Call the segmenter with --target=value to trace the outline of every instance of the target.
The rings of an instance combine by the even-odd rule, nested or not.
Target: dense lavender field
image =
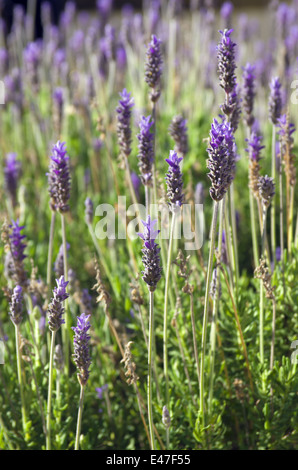
[[[127,1],[120,12],[113,9],[113,0],[98,0],[96,12],[77,11],[75,3],[67,2],[57,25],[52,22],[51,7],[44,1],[41,11],[43,39],[34,38],[34,13],[15,6],[11,32],[0,22],[0,160],[0,214],[2,230],[0,249],[0,448],[8,450],[297,450],[298,338],[298,224],[296,176],[298,109],[298,2],[271,2],[265,11],[238,10],[228,1],[217,9],[211,1],[192,1],[186,10],[180,1],[144,0],[140,10],[134,10]]]

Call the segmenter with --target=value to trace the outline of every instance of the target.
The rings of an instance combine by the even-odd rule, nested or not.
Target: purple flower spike
[[[252,64],[247,63],[243,70],[243,101],[244,119],[247,125],[250,127],[253,125],[254,121],[253,111],[255,94],[255,77],[254,72],[255,68]]]
[[[261,160],[261,155],[260,157],[261,150],[265,148],[265,146],[261,145],[262,140],[262,136],[261,136],[254,132],[252,132],[250,138],[251,139],[247,139],[248,144],[248,148],[245,150],[248,152],[250,160],[252,160],[258,162]]]
[[[261,176],[259,179],[259,193],[263,204],[265,208],[268,208],[271,202],[271,201],[275,194],[275,184],[273,178],[270,177],[266,175],[267,176]]]
[[[17,157],[16,153],[9,153],[6,155],[4,171],[5,189],[11,199],[13,206],[15,207],[17,200],[17,193],[18,181],[20,177],[21,171],[21,166],[20,162],[15,158]]]
[[[74,338],[74,351],[73,358],[78,370],[78,379],[81,386],[85,386],[88,380],[89,376],[89,367],[91,363],[89,343],[90,341],[90,335],[88,335],[88,331],[91,325],[89,321],[90,315],[85,315],[87,314],[83,313],[77,318],[77,326],[72,328],[75,333]]]
[[[70,196],[70,178],[69,157],[66,150],[66,144],[59,141],[53,147],[48,175],[48,187],[51,200],[50,204],[53,211],[58,211],[62,213],[69,211],[69,207],[68,203]]]
[[[180,163],[183,159],[183,157],[178,157],[178,154],[174,151],[170,151],[170,155],[168,159],[165,160],[169,165],[168,173],[166,174],[167,192],[168,199],[172,210],[175,210],[175,208],[182,206],[183,202],[184,202],[183,187],[182,173],[180,167]]]
[[[207,150],[209,157],[207,164],[207,166],[210,171],[208,175],[211,181],[210,195],[212,199],[218,202],[223,198],[234,178],[235,168],[236,152],[235,139],[230,124],[224,121],[220,124],[215,118],[211,126],[209,147]]]
[[[176,146],[175,148],[178,153],[184,156],[185,156],[188,151],[188,141],[186,121],[181,115],[178,115],[173,118],[169,128],[169,132],[172,138],[174,139]]]
[[[138,165],[140,169],[141,176],[141,180],[143,184],[148,186],[152,186],[152,167],[154,160],[154,135],[151,131],[151,127],[154,125],[154,121],[151,118],[151,116],[146,117],[142,116],[139,124],[140,132],[137,137],[139,142],[138,148],[139,150],[138,158],[140,160]]]
[[[64,276],[62,276],[58,279],[60,280],[56,279],[57,287],[54,288],[53,293],[53,298],[48,308],[48,321],[49,327],[52,332],[56,332],[61,326],[65,322],[63,318],[64,310],[63,303],[69,296],[66,291],[66,287],[68,283],[67,281],[64,281]]]
[[[92,200],[88,197],[87,197],[85,201],[85,220],[87,224],[88,225],[92,225],[94,209]]]
[[[160,81],[162,73],[162,65],[161,44],[161,40],[154,35],[152,35],[151,41],[148,45],[146,56],[147,56],[145,67],[145,80],[146,82],[152,90],[150,97],[152,102],[156,102],[160,95]]]
[[[144,246],[142,250],[143,255],[142,259],[144,267],[144,271],[142,271],[143,280],[145,281],[148,287],[151,292],[155,291],[157,284],[161,277],[160,256],[160,249],[158,245],[155,240],[158,235],[159,231],[154,229],[157,220],[151,221],[151,217],[148,215],[146,222],[142,221],[144,226],[144,233],[139,235],[144,242]]]
[[[132,113],[131,109],[134,105],[134,101],[129,92],[125,88],[120,95],[121,98],[116,109],[117,115],[117,128],[118,142],[120,149],[121,153],[124,157],[128,158],[131,152],[131,130],[130,126],[131,114]]]
[[[26,238],[25,235],[20,234],[25,227],[19,225],[18,221],[12,221],[12,224],[10,225],[11,233],[9,236],[10,240],[10,244],[12,276],[16,283],[17,283],[21,286],[25,287],[28,281],[27,274],[24,267],[23,262],[26,257],[24,251],[26,248],[26,244],[22,241]]]
[[[21,323],[23,317],[22,312],[23,314],[23,304],[22,287],[18,285],[14,288],[11,298],[10,305],[9,303],[10,310],[9,314],[11,319],[15,326]]]
[[[236,44],[231,40],[230,36],[233,31],[232,29],[225,29],[224,31],[220,31],[221,35],[222,35],[221,40],[217,47],[218,68],[220,85],[225,91],[228,94],[232,92],[235,86],[236,77],[235,74],[236,65],[235,64],[235,50]]]
[[[272,124],[277,125],[279,119],[281,115],[282,107],[281,85],[281,83],[278,77],[274,77],[271,81],[270,86],[269,107],[269,117]]]

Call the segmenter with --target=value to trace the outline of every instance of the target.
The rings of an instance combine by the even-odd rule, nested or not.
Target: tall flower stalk
[[[53,291],[53,297],[51,302],[48,308],[48,325],[51,332],[51,342],[49,364],[48,396],[47,407],[47,422],[46,426],[47,430],[46,435],[46,449],[51,451],[51,403],[52,399],[53,377],[53,363],[54,359],[55,343],[56,333],[65,322],[63,316],[65,312],[63,304],[69,296],[66,291],[66,287],[68,283],[62,275],[59,280],[56,280],[57,285]]]
[[[211,128],[209,146],[207,150],[209,158],[208,157],[207,166],[210,172],[208,176],[211,181],[210,195],[214,202],[212,221],[210,236],[210,243],[208,265],[207,271],[203,321],[202,331],[201,354],[200,379],[200,409],[202,428],[205,429],[205,407],[204,403],[205,397],[204,383],[205,369],[205,356],[209,310],[209,300],[213,266],[213,260],[215,248],[216,231],[218,216],[219,206],[230,186],[233,180],[235,172],[235,147],[234,136],[230,124],[224,121],[221,123],[214,119]]]
[[[62,244],[63,244],[64,271],[64,279],[67,284],[68,280],[67,246],[66,238],[65,215],[69,210],[70,188],[71,188],[70,175],[69,157],[67,154],[66,146],[65,142],[58,141],[54,146],[52,150],[52,154],[50,158],[50,162],[48,176],[48,188],[50,196],[50,204],[52,211],[51,233],[50,236],[48,260],[48,282],[50,282],[49,268],[52,256],[52,248],[54,229],[54,225],[53,212],[59,212],[61,216]],[[65,358],[65,367],[67,374],[69,369],[69,339],[68,335],[70,318],[68,312],[67,303],[65,307],[66,315],[65,328],[63,328],[63,342]]]
[[[169,206],[172,216],[170,232],[169,236],[168,255],[165,282],[164,311],[163,347],[164,370],[166,389],[166,395],[165,406],[169,409],[169,388],[168,365],[168,339],[167,341],[168,333],[168,307],[169,287],[171,263],[172,259],[173,243],[176,220],[178,213],[179,213],[184,200],[182,175],[180,165],[183,159],[182,157],[178,157],[178,154],[174,151],[170,151],[169,158],[165,160],[169,165],[168,173],[166,174],[167,194]],[[169,448],[169,427],[166,427],[167,441],[167,448]]]
[[[23,431],[26,435],[27,417],[24,390],[22,374],[21,354],[20,347],[20,325],[22,321],[23,317],[23,302],[22,287],[18,285],[14,288],[11,298],[9,306],[9,314],[12,321],[15,327],[16,354],[17,358],[17,364],[18,380],[20,392],[21,402],[22,421]]]
[[[147,284],[149,292],[149,327],[148,350],[148,371],[147,394],[147,400],[150,438],[152,451],[156,449],[155,442],[152,403],[152,381],[153,359],[153,355],[154,347],[153,343],[154,331],[154,292],[161,277],[160,256],[160,249],[155,240],[158,235],[159,231],[154,228],[157,222],[156,220],[151,220],[150,214],[148,215],[145,223],[143,220],[144,230],[143,234],[138,234],[144,242],[144,245],[142,251],[143,255],[142,259],[144,268],[142,275],[144,282]]]
[[[78,370],[78,379],[80,386],[80,396],[78,412],[77,423],[75,446],[75,450],[79,450],[79,443],[81,430],[83,407],[84,395],[85,387],[87,383],[89,376],[89,369],[91,362],[89,347],[90,337],[88,331],[90,328],[90,324],[89,320],[90,316],[83,313],[77,318],[77,326],[72,328],[75,333],[73,343],[74,341],[74,351],[73,358]]]

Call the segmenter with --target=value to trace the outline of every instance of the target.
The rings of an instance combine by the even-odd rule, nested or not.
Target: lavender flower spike
[[[85,201],[85,220],[87,224],[88,225],[92,225],[94,209],[92,200],[88,197],[87,197]]]
[[[222,35],[221,40],[217,47],[218,68],[220,85],[225,91],[228,94],[232,92],[235,86],[236,77],[235,74],[236,65],[235,64],[235,48],[236,44],[231,40],[230,36],[233,31],[232,29],[225,29],[224,31],[220,31],[221,35]]]
[[[19,225],[18,221],[12,221],[12,224],[10,225],[11,233],[9,236],[10,242],[9,241],[12,262],[11,271],[13,279],[20,285],[24,287],[27,283],[28,279],[27,274],[25,270],[23,261],[26,257],[24,251],[27,245],[22,241],[25,239],[25,235],[22,235],[21,232],[25,227]]]
[[[178,115],[173,118],[169,128],[169,132],[171,136],[174,140],[176,145],[175,150],[180,154],[184,156],[185,156],[188,151],[188,140],[186,123],[186,119],[185,119],[180,115]]]
[[[62,317],[64,313],[63,303],[69,296],[66,291],[66,287],[68,283],[67,281],[64,281],[64,276],[61,276],[59,280],[56,279],[57,287],[54,288],[53,293],[53,298],[48,308],[48,322],[50,330],[53,332],[57,331],[65,321]]]
[[[147,57],[145,67],[145,80],[151,89],[152,87],[152,92],[150,96],[152,102],[156,102],[160,95],[160,81],[162,73],[162,65],[161,44],[161,40],[154,35],[152,35],[151,41],[148,46],[146,55]]]
[[[21,168],[21,163],[15,158],[17,157],[16,153],[7,153],[5,161],[4,175],[5,185],[5,189],[11,199],[13,207],[15,207],[17,200],[17,193],[18,181],[20,176]]]
[[[247,125],[250,127],[253,125],[254,121],[253,111],[255,94],[255,77],[254,73],[255,67],[248,62],[243,69],[243,101],[244,119]]]
[[[207,164],[207,166],[210,171],[208,176],[211,181],[210,195],[212,199],[218,202],[223,198],[234,178],[235,168],[235,139],[230,124],[224,120],[221,124],[215,118],[211,126],[209,147],[207,150],[209,157]]]
[[[139,124],[140,132],[137,137],[139,142],[138,149],[139,147],[139,152],[138,157],[140,161],[138,165],[140,169],[142,183],[146,186],[152,186],[152,167],[154,160],[154,135],[151,131],[151,128],[154,123],[150,116],[146,117],[142,116]]]
[[[88,331],[90,328],[90,324],[89,320],[90,316],[83,313],[77,318],[77,326],[71,328],[75,331],[74,340],[74,351],[73,358],[78,370],[78,379],[81,386],[85,386],[88,380],[89,376],[89,367],[91,363],[90,353],[89,346],[90,339],[90,335],[88,335]]]
[[[153,292],[156,288],[157,284],[161,277],[160,256],[160,249],[158,245],[155,241],[156,237],[158,236],[159,230],[155,230],[154,227],[158,220],[151,221],[150,215],[148,215],[146,222],[142,221],[144,228],[144,233],[139,235],[144,242],[144,246],[142,250],[143,255],[142,259],[144,267],[144,271],[142,273],[143,279],[147,284],[150,291]]]
[[[10,309],[9,315],[14,325],[17,325],[21,323],[23,317],[22,312],[23,314],[23,307],[22,303],[23,299],[22,292],[22,287],[18,285],[14,288],[11,298],[11,301],[9,305]]]
[[[275,193],[275,184],[273,178],[269,177],[267,175],[265,176],[261,176],[259,179],[259,193],[265,208],[268,208]]]
[[[121,99],[119,101],[118,106],[116,110],[118,116],[117,128],[118,142],[122,155],[128,158],[131,152],[131,130],[130,125],[131,113],[131,109],[134,105],[134,101],[129,92],[125,88],[120,95]]]
[[[48,186],[51,199],[51,210],[63,213],[67,212],[69,208],[68,202],[70,197],[70,178],[69,157],[66,150],[66,144],[59,141],[53,146],[48,175]]]
[[[269,116],[271,123],[277,126],[278,122],[279,117],[280,119],[282,108],[281,83],[278,77],[274,77],[271,81],[270,86],[269,107]]]
[[[183,205],[184,200],[183,189],[182,173],[180,167],[180,162],[184,159],[181,157],[179,158],[176,152],[172,150],[170,153],[169,158],[165,160],[169,165],[169,169],[166,175],[167,191],[168,200],[172,210],[176,210],[174,209]]]

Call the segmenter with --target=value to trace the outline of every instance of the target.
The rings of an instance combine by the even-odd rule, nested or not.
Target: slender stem
[[[220,282],[220,272],[217,268],[216,289],[215,296],[213,306],[213,312],[211,328],[210,339],[210,370],[209,393],[209,410],[210,416],[212,409],[213,392],[214,376],[214,368],[215,356],[216,342],[217,320],[219,304]],[[225,196],[220,202],[219,228],[218,243],[218,263],[221,260],[222,246],[223,222],[224,218],[224,214]]]
[[[236,216],[234,196],[234,183],[232,182],[229,190],[230,198],[230,210],[231,218],[232,246],[233,260],[233,264],[235,280],[235,287],[236,293],[235,297],[236,303],[237,305],[238,298],[237,291],[238,293],[239,269],[237,239]]]
[[[276,195],[272,198],[271,205],[271,244],[272,258],[275,266],[276,260]],[[275,150],[276,136],[276,130],[275,125],[273,125],[272,130],[272,159],[271,163],[272,167],[271,171],[273,180],[275,181],[276,179],[276,154]]]
[[[250,209],[251,227],[252,237],[253,249],[254,263],[254,267],[257,267],[259,262],[258,244],[257,239],[257,235],[255,217],[255,208],[253,194],[251,189],[250,187],[249,192]]]
[[[84,391],[85,387],[82,385],[81,384],[80,394],[80,398],[78,412],[77,422],[76,435],[75,446],[75,450],[79,450],[79,442],[81,430],[82,418],[83,411]]]
[[[190,295],[190,305],[191,321],[192,325],[193,341],[194,353],[196,365],[198,380],[198,385],[200,385],[200,370],[198,353],[198,349],[196,337],[196,328],[194,312],[194,299],[193,292],[191,292]]]
[[[274,365],[274,356],[275,340],[276,322],[276,301],[277,300],[273,299],[273,304],[272,323],[272,334],[271,343],[270,362],[270,370],[272,370]]]
[[[290,257],[291,255],[292,246],[293,236],[293,222],[294,214],[293,216],[294,208],[294,186],[291,185],[290,188],[289,193],[290,191],[289,210],[288,230],[288,250]]]
[[[15,336],[16,344],[17,366],[18,378],[20,393],[21,401],[22,423],[24,434],[26,431],[26,424],[27,420],[26,415],[26,409],[24,391],[23,387],[22,370],[21,361],[20,340],[20,329],[19,325],[15,325]]]
[[[51,282],[52,262],[53,245],[54,235],[54,231],[55,225],[56,213],[52,210],[51,215],[50,233],[48,250],[47,271],[47,278],[48,294],[48,298],[50,297],[51,293]]]
[[[169,289],[170,273],[172,256],[173,246],[173,237],[176,219],[176,215],[175,210],[172,214],[172,218],[171,225],[169,242],[168,251],[168,255],[166,272],[165,283],[164,308],[163,341],[163,349],[164,369],[166,392],[165,404],[169,410],[169,389],[168,366],[168,352],[167,348],[168,346],[167,342],[168,324],[168,299]]]
[[[70,326],[70,320],[68,304],[68,300],[66,298],[65,303],[65,323],[62,327],[62,332],[64,349],[65,365],[65,369],[66,375],[68,375],[69,369],[69,334],[68,334]],[[66,235],[65,222],[65,217],[62,213],[61,216],[62,239],[63,247],[63,251],[64,273],[64,279],[66,283],[68,280],[68,272],[67,249]]]
[[[46,450],[51,450],[51,402],[52,398],[53,376],[53,360],[54,356],[55,340],[56,332],[52,330],[51,343],[50,355],[49,364],[49,369],[48,390],[47,412],[47,420],[46,425],[47,429],[46,436]]]
[[[154,292],[149,291],[149,332],[148,355],[148,388],[147,392],[148,406],[148,415],[150,435],[151,445],[151,450],[155,450],[155,440],[153,424],[152,399],[152,378],[153,356],[153,343],[154,321]]]
[[[214,205],[211,231],[208,266],[206,281],[206,285],[204,306],[204,310],[202,332],[201,356],[200,377],[200,410],[202,422],[202,427],[204,430],[205,424],[205,417],[204,394],[204,382],[205,360],[205,356],[207,333],[207,329],[209,310],[209,301],[210,289],[212,274],[213,261],[215,245],[216,231],[219,203],[215,201]]]
[[[264,362],[264,288],[262,278],[260,281],[260,320],[259,329],[260,345],[259,343],[260,351],[260,360],[262,365]],[[261,256],[264,256],[266,237],[266,220],[267,210],[265,206],[263,206],[263,211],[262,244],[262,251]]]

